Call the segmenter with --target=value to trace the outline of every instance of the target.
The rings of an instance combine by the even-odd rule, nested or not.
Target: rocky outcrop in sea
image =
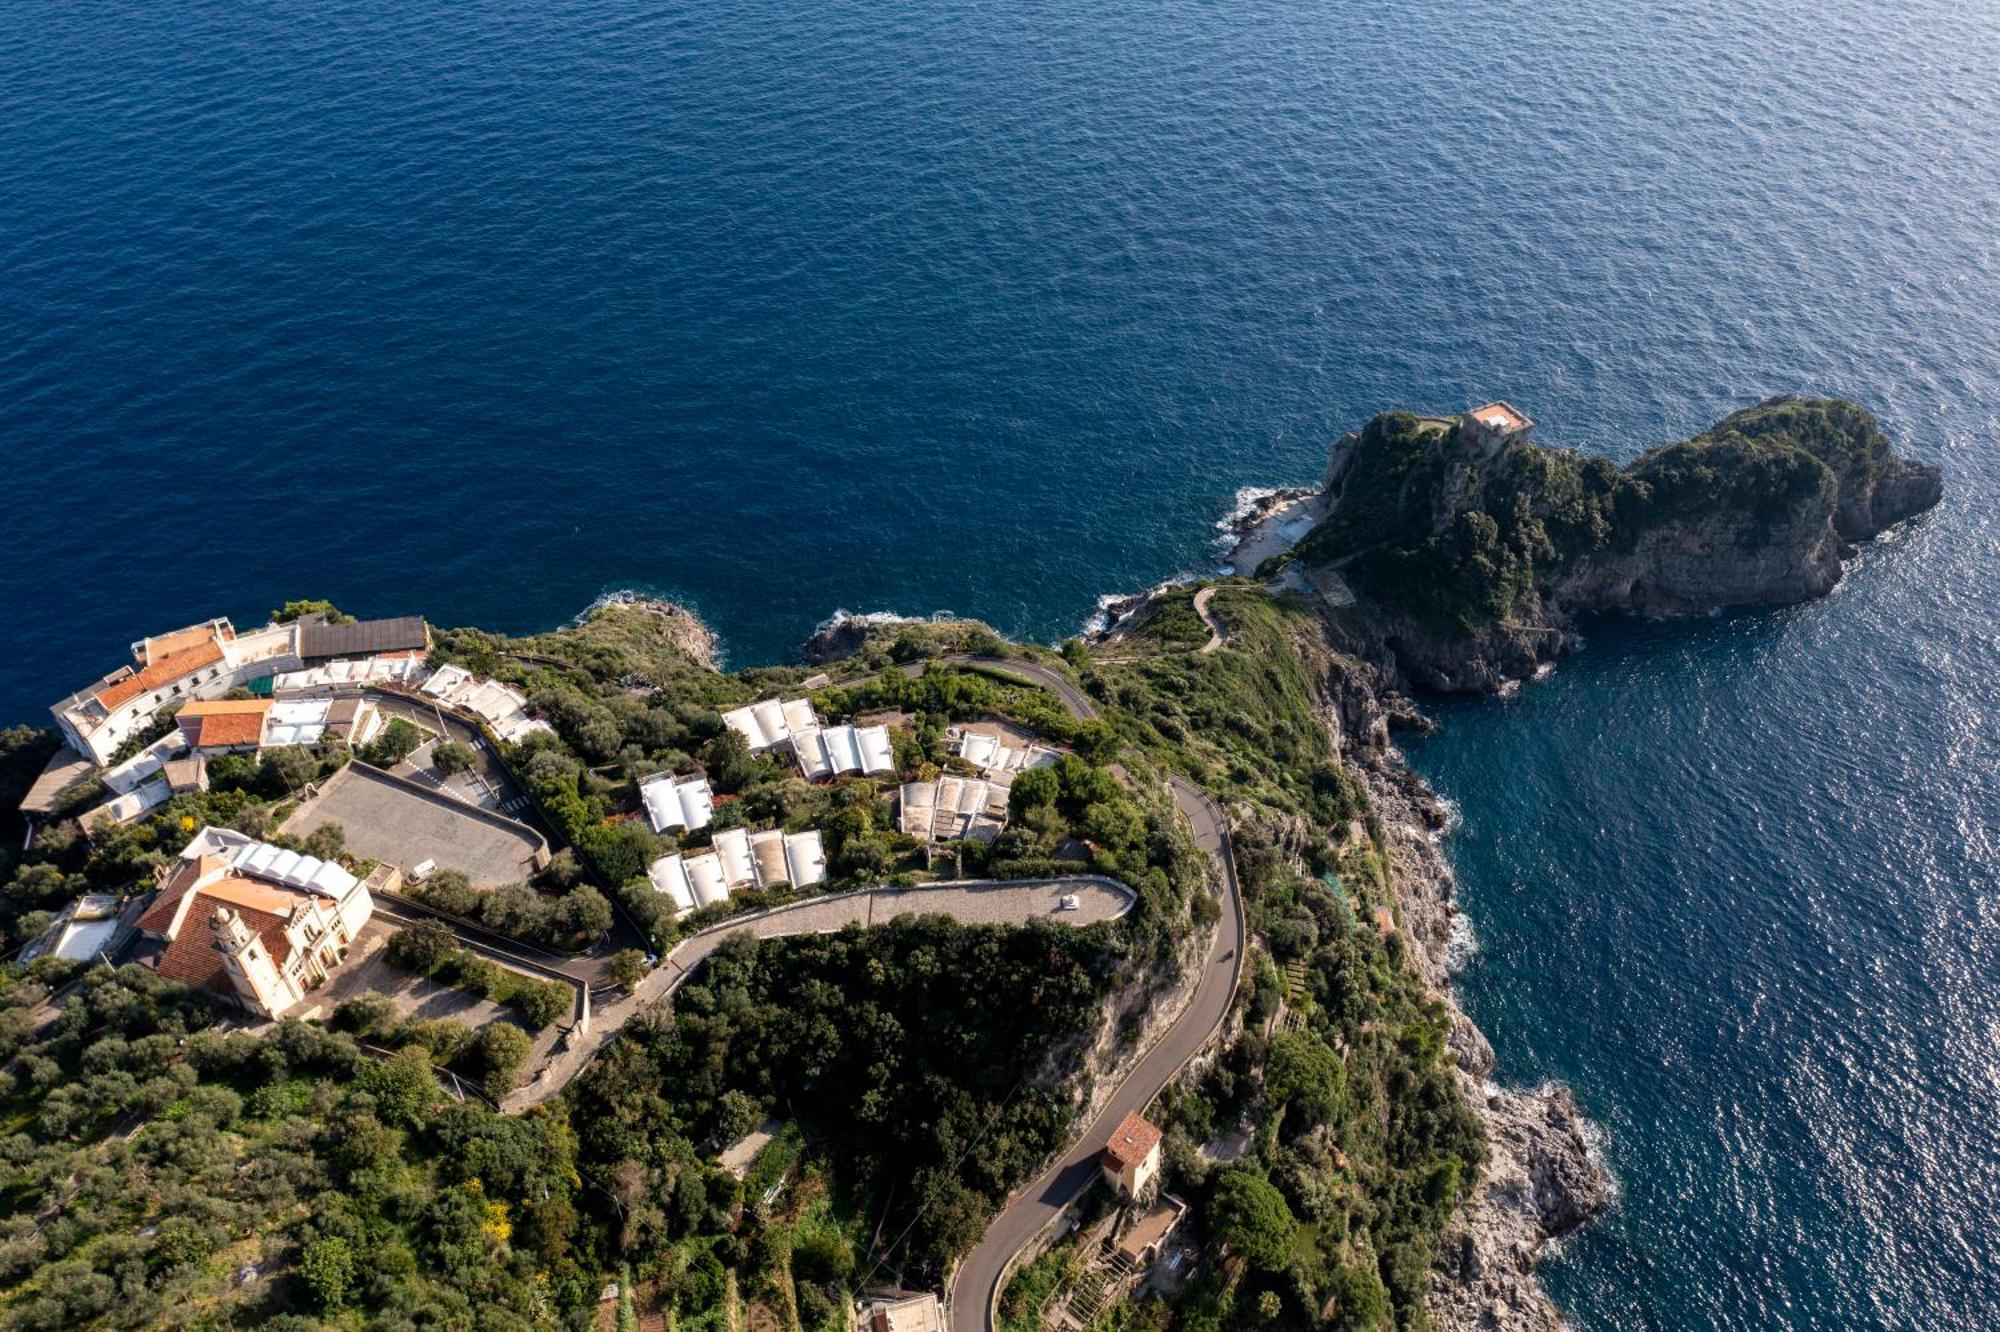
[[[1468,422],[1386,413],[1337,446],[1328,519],[1300,542],[1294,557],[1300,570],[1335,572],[1359,604],[1338,619],[1351,647],[1412,684],[1440,692],[1492,692],[1574,647],[1577,617],[1600,612],[1693,616],[1724,608],[1787,605],[1825,595],[1837,584],[1856,545],[1935,505],[1943,493],[1940,469],[1901,457],[1870,412],[1850,402],[1781,396],[1733,414],[1698,436],[1649,451],[1625,467],[1514,437],[1497,441]]]

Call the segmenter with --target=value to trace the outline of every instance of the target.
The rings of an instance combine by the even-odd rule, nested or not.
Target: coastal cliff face
[[[1456,883],[1437,838],[1448,822],[1438,799],[1404,763],[1391,743],[1392,730],[1428,726],[1382,672],[1324,642],[1303,641],[1298,650],[1315,672],[1322,715],[1335,753],[1361,780],[1378,823],[1398,898],[1398,926],[1415,946],[1409,954],[1431,988],[1448,1007],[1460,1090],[1483,1124],[1489,1156],[1478,1180],[1439,1239],[1426,1306],[1436,1332],[1557,1332],[1564,1324],[1534,1272],[1547,1243],[1582,1227],[1608,1203],[1610,1180],[1591,1147],[1588,1126],[1568,1088],[1552,1082],[1529,1088],[1506,1087],[1492,1081],[1496,1059],[1488,1040],[1458,1004],[1451,982]]]
[[[1295,558],[1305,570],[1337,572],[1358,599],[1336,622],[1357,646],[1426,688],[1483,691],[1528,673],[1572,644],[1574,617],[1588,613],[1697,614],[1724,607],[1789,604],[1823,595],[1837,583],[1851,546],[1937,504],[1943,489],[1939,469],[1900,458],[1870,412],[1850,402],[1784,397],[1735,413],[1699,436],[1652,450],[1625,467],[1520,440],[1489,448],[1458,422],[1390,412],[1343,443],[1329,472],[1336,501],[1329,517],[1300,543]]]

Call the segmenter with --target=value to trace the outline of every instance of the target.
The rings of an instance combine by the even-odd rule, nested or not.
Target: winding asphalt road
[[[1130,887],[1099,874],[1050,879],[936,882],[909,888],[877,888],[813,897],[753,914],[727,919],[683,939],[634,989],[596,1009],[588,1031],[571,1031],[569,1039],[532,1082],[511,1093],[501,1108],[516,1114],[553,1097],[634,1019],[675,994],[727,938],[740,934],[763,939],[830,933],[849,927],[867,927],[906,915],[945,914],[964,923],[1021,926],[1038,919],[1078,928],[1123,916],[1137,899]]]
[[[1203,791],[1187,779],[1174,775],[1170,783],[1175,804],[1190,823],[1197,846],[1217,864],[1223,888],[1222,917],[1191,998],[1182,1013],[1119,1084],[1069,1148],[1043,1174],[1015,1193],[991,1222],[978,1244],[956,1267],[947,1296],[947,1322],[953,1332],[996,1332],[1001,1288],[1016,1256],[1085,1191],[1097,1172],[1097,1157],[1111,1132],[1127,1113],[1142,1112],[1220,1029],[1239,985],[1244,959],[1245,921],[1224,811]],[[970,658],[984,668],[1015,674],[1052,690],[1079,719],[1097,716],[1097,708],[1065,676],[1033,663]]]
[[[1056,695],[1072,715],[1079,720],[1093,719],[1101,715],[1094,701],[1066,676],[1055,670],[1037,663],[998,657],[957,654],[937,659],[946,664],[972,666],[995,675],[1009,677],[1018,682],[1042,688]],[[901,668],[906,675],[916,676],[922,673],[929,662],[917,661]]]

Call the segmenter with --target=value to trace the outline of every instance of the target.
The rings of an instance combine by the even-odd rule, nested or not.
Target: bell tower
[[[267,1016],[275,1017],[287,1010],[302,997],[294,985],[281,973],[264,942],[236,910],[220,905],[211,920],[215,948],[220,953],[225,971],[238,993],[248,1005]]]

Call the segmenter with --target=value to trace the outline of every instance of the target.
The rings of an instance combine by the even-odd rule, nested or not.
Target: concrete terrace
[[[545,838],[528,826],[357,761],[348,764],[319,786],[285,824],[286,833],[302,837],[330,822],[342,825],[348,854],[392,864],[406,872],[426,860],[464,871],[477,887],[493,887],[526,879],[547,863],[549,852]]]

